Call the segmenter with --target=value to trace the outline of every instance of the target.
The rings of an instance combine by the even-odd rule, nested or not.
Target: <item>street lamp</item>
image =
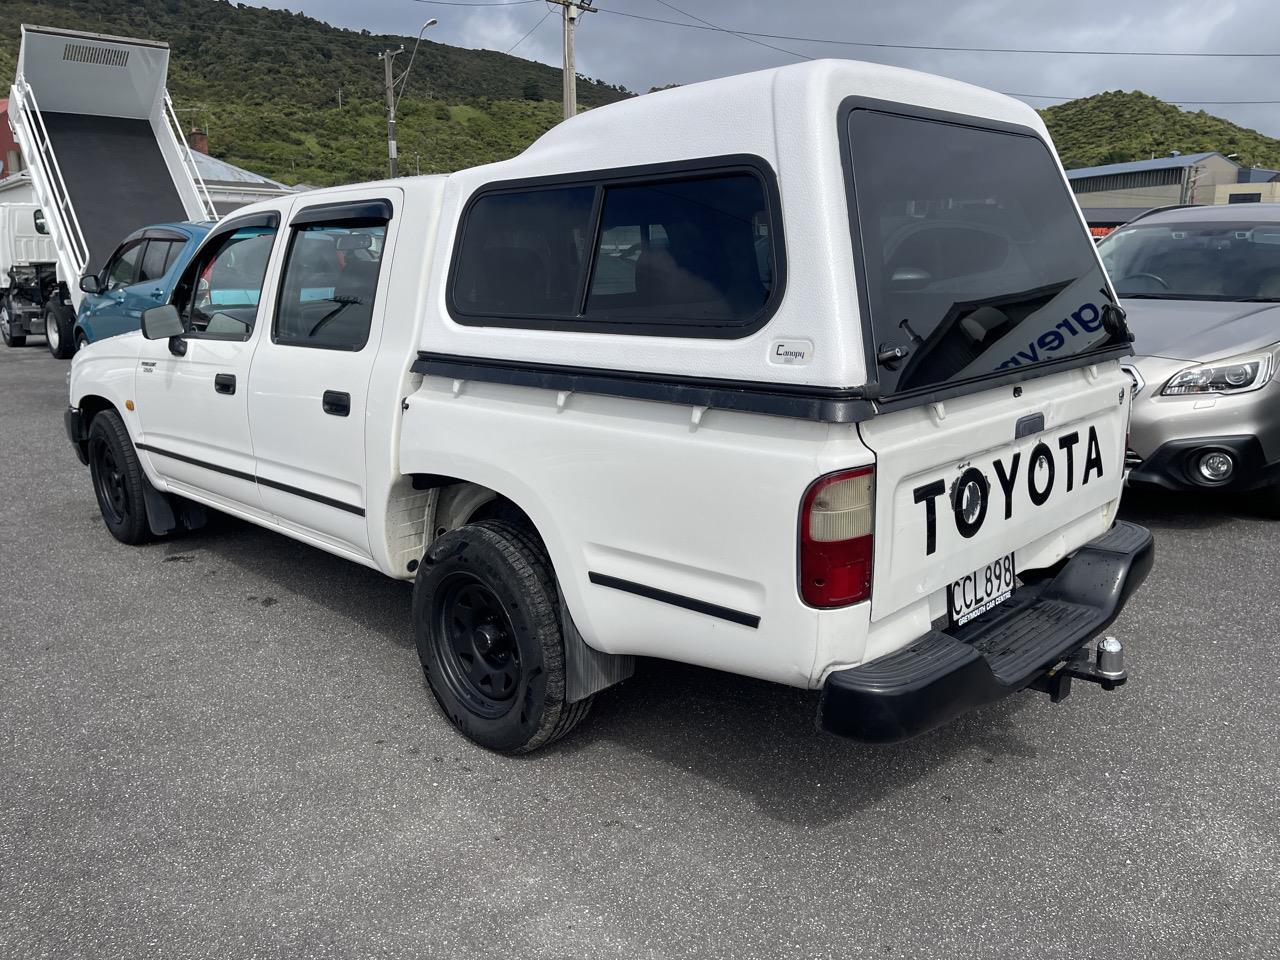
[[[396,130],[396,112],[399,100],[402,96],[419,46],[426,30],[436,25],[439,20],[432,18],[425,22],[419,31],[408,66],[398,77],[393,76],[392,62],[395,56],[403,52],[403,46],[394,51],[388,50],[378,56],[384,61],[385,72],[386,102],[388,113],[388,145],[389,171],[392,178],[398,176]],[[395,89],[397,84],[401,86],[398,94]]]

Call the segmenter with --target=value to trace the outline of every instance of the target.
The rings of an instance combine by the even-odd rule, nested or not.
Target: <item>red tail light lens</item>
[[[799,578],[802,597],[807,604],[821,608],[841,607],[867,600],[871,596],[873,543],[873,467],[865,467],[831,474],[817,480],[807,490],[802,502],[800,522]]]

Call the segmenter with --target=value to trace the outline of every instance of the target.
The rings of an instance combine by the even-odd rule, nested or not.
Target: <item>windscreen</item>
[[[1140,223],[1117,230],[1099,245],[1099,253],[1120,297],[1136,299],[1160,299],[1266,301],[1280,300],[1280,222],[1233,221],[1229,222],[1171,223]]]
[[[881,389],[886,395],[926,391],[1058,361],[1122,344],[1103,325],[1103,306],[1110,301],[1106,279],[1051,152],[1034,136],[855,108],[848,120],[857,225]]]

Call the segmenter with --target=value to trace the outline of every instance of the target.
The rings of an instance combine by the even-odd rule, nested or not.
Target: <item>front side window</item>
[[[124,244],[115,254],[106,271],[106,288],[110,290],[118,289],[133,284],[137,280],[139,264],[145,245],[145,241],[137,240]]]
[[[884,394],[902,394],[980,379],[1121,345],[1103,323],[1104,308],[1110,301],[1107,282],[1058,167],[1046,145],[1035,136],[864,109],[852,109],[847,121],[856,223],[880,385]]]
[[[669,177],[522,189],[483,194],[467,210],[451,282],[451,307],[459,321],[538,326],[537,320],[550,321],[559,329],[600,329],[666,335],[707,335],[711,327],[734,332],[758,322],[776,295],[780,243],[765,182],[756,170],[727,170],[722,172],[677,174]]]
[[[245,226],[217,236],[208,242],[185,271],[175,290],[172,301],[178,308],[188,330],[197,335],[246,340],[254,327],[266,270],[277,229],[269,226]]]
[[[1141,221],[1115,231],[1098,246],[1099,253],[1120,297],[1132,299],[1263,301],[1280,300],[1280,222],[1234,221],[1170,223]]]
[[[334,349],[360,350],[368,341],[387,230],[385,222],[340,221],[329,223],[308,223],[295,229],[284,270],[273,336],[276,343]]]

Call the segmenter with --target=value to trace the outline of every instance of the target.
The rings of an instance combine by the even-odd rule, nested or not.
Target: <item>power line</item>
[[[492,0],[492,2],[485,2],[481,0],[477,2],[464,2],[464,0],[413,0],[416,2],[434,5],[440,5],[460,7],[493,7],[510,6],[540,2],[540,0]]]
[[[980,47],[892,43],[787,35],[735,30],[704,24],[696,24],[631,13],[609,8],[602,8],[601,12],[628,18],[711,32],[721,32],[745,38],[759,38],[797,42],[821,43],[847,46],[941,52],[1001,53],[1014,54],[1102,56],[1188,57],[1205,58],[1279,58],[1280,52],[1215,52],[1088,50]],[[444,0],[416,0],[416,2],[444,2]]]
[[[554,11],[549,8],[545,14],[518,40],[505,51],[506,54],[510,54],[540,27],[551,15]]]
[[[741,39],[803,60],[812,60],[816,58],[804,54],[782,48],[758,39],[733,31],[727,30],[700,17],[689,13],[664,0],[657,0],[657,2],[682,15],[691,19],[696,20],[710,28],[728,33]]]

